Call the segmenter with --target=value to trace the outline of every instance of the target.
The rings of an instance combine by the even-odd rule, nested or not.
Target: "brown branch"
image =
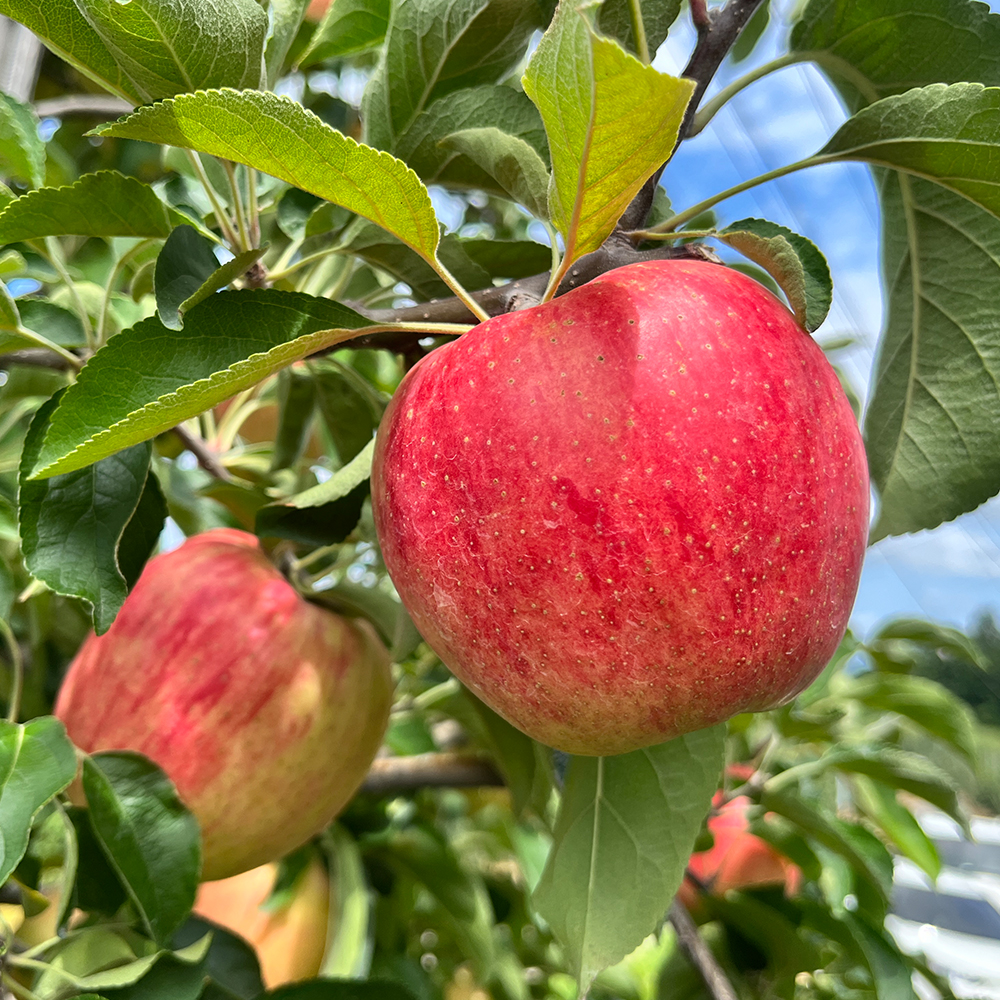
[[[67,359],[45,348],[28,348],[0,354],[0,369],[5,370],[16,365],[47,368],[59,371],[65,371],[70,369],[71,365]]]
[[[116,118],[129,113],[134,107],[125,100],[108,95],[86,94],[73,94],[34,102],[34,109],[39,118],[50,117],[63,117],[72,115],[89,116],[104,118]]]
[[[202,438],[192,433],[182,425],[178,425],[173,428],[173,432],[180,438],[186,449],[192,452],[201,467],[215,478],[227,482],[233,481],[233,477],[220,462],[217,455]]]
[[[361,790],[375,794],[385,794],[412,791],[422,788],[436,787],[440,788],[495,787],[504,785],[504,781],[493,765],[486,759],[475,755],[455,753],[427,753],[406,757],[391,757],[377,758],[372,764]]]
[[[685,956],[702,978],[710,996],[715,1000],[738,1000],[737,993],[713,954],[699,934],[698,929],[687,910],[679,899],[675,899],[668,914],[668,919],[676,933],[678,944]]]

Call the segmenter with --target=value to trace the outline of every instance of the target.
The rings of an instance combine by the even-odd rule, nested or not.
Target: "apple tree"
[[[885,928],[896,856],[937,877],[942,861],[912,811],[926,802],[966,825],[969,805],[993,801],[996,736],[925,665],[943,660],[986,671],[989,643],[924,621],[894,621],[865,642],[844,631],[857,576],[837,592],[831,646],[790,686],[743,713],[738,690],[671,739],[609,756],[584,741],[571,755],[532,739],[473,695],[447,668],[443,628],[427,642],[403,603],[405,559],[386,569],[387,525],[371,463],[386,439],[384,414],[405,375],[425,358],[459,357],[482,322],[513,331],[560,311],[572,331],[573,305],[629,268],[692,268],[733,282],[823,346],[833,283],[821,247],[771,220],[728,217],[727,198],[776,177],[828,163],[868,163],[878,186],[886,315],[863,423],[865,453],[878,508],[868,540],[935,527],[1000,493],[1000,17],[978,0],[803,0],[789,13],[770,0],[559,0],[232,0],[0,0],[0,12],[34,32],[47,49],[34,95],[0,95],[0,624],[6,652],[0,737],[0,983],[17,1000],[234,997],[545,1000],[768,997],[912,999],[915,976],[951,995],[921,955],[905,954]],[[324,872],[330,888],[317,962],[268,980],[265,943],[197,912],[202,838],[168,762],[70,741],[56,698],[91,629],[106,643],[154,551],[217,528],[238,529],[305,600],[376,635],[391,657],[396,691],[381,750],[348,808],[276,862],[265,911],[287,912],[311,872]],[[839,93],[849,117],[815,153],[689,206],[673,204],[660,174],[677,149],[743,88],[795,62],[815,64]],[[680,76],[659,72],[651,60],[670,32],[689,22],[696,40]],[[118,706],[95,684],[75,687],[80,713],[101,712],[113,742]],[[170,641],[140,642],[114,668],[146,678]],[[788,14],[781,55],[762,63],[753,48],[769,20]],[[790,497],[803,478],[792,457],[761,472]],[[827,582],[840,543],[814,543],[815,587]],[[175,669],[193,684],[218,680],[192,650]],[[841,539],[848,508],[865,529],[862,501],[833,507],[830,539]],[[283,781],[275,771],[259,808],[281,820]],[[431,432],[459,424],[432,399],[421,414]],[[708,89],[726,59],[752,67],[724,88]],[[516,553],[523,530],[509,517],[494,551]],[[818,617],[807,572],[787,597]],[[219,593],[209,568],[190,588],[208,608]],[[542,472],[556,482],[565,456],[550,448]],[[829,430],[794,418],[777,437]],[[325,750],[333,761],[352,751],[349,738]],[[592,628],[613,642],[598,603]],[[704,460],[664,442],[690,468]],[[777,407],[784,387],[760,384]],[[845,400],[840,414],[862,448]],[[455,600],[431,577],[442,606]],[[851,487],[867,502],[862,471]]]

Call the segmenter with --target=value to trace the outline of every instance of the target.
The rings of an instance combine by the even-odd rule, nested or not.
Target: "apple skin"
[[[325,827],[353,796],[380,745],[391,705],[392,685],[387,652],[367,623],[347,620],[303,600],[267,558],[253,535],[226,527],[194,536],[174,551],[152,558],[109,631],[88,638],[68,670],[54,707],[74,743],[84,751],[133,750],[148,756],[164,770],[200,823],[203,839],[203,879],[220,879],[283,856]]]
[[[193,910],[196,914],[237,934],[253,946],[257,954],[265,987],[269,989],[318,976],[326,946],[330,901],[329,877],[322,863],[315,858],[302,874],[287,905],[276,909],[261,908],[274,888],[279,869],[277,863],[270,863],[229,878],[201,884]]]
[[[777,299],[751,278],[719,265],[697,261],[652,261],[616,269],[542,306],[493,318],[422,359],[403,380],[380,425],[371,480],[375,520],[387,568],[405,606],[434,652],[476,695],[529,736],[563,751],[585,755],[619,754],[664,741],[744,712],[769,709],[790,699],[824,668],[844,633],[857,588],[868,530],[869,484],[863,445],[851,407],[821,350]]]

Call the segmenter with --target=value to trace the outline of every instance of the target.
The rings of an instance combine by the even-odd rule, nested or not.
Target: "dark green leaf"
[[[127,594],[127,584],[118,562],[118,548],[124,532],[139,503],[148,473],[151,449],[148,443],[136,445],[84,468],[42,481],[32,481],[27,478],[38,456],[51,417],[63,396],[62,392],[42,405],[35,415],[25,440],[19,473],[19,527],[25,564],[30,573],[57,593],[83,598],[92,605],[95,630],[100,634],[108,630]]]
[[[761,266],[774,278],[784,293],[798,322],[809,332],[815,331],[826,317],[832,302],[832,281],[827,263],[823,255],[811,241],[780,225],[762,219],[744,219],[730,225],[718,233],[718,238]]]
[[[34,32],[50,50],[102,86],[137,104],[137,93],[102,40],[83,16],[73,0],[0,0],[0,13],[20,22]]]
[[[406,245],[375,225],[359,220],[345,235],[344,250],[358,256],[409,285],[416,298],[425,300],[449,294],[447,286],[436,271],[423,259]],[[477,266],[465,253],[460,240],[456,236],[448,235],[443,237],[438,248],[438,257],[468,290],[475,290],[487,286],[491,283],[489,274]]]
[[[86,808],[68,807],[66,811],[75,831],[78,849],[78,865],[71,893],[66,901],[69,907],[110,916],[116,914],[128,898],[117,874],[110,865],[95,835]]]
[[[530,241],[508,241],[484,239],[461,240],[461,245],[467,256],[486,271],[493,278],[502,278],[514,280],[536,274],[548,269],[551,264],[551,249],[541,244]]]
[[[84,759],[83,786],[87,798],[92,826],[109,860],[121,879],[153,939],[164,944],[187,917],[195,898],[201,862],[200,837],[197,822],[180,801],[173,785],[156,765],[139,755],[125,752],[108,752]]]
[[[204,975],[208,978],[204,1000],[253,1000],[264,991],[257,955],[253,947],[242,938],[231,932],[196,916],[190,916],[172,938],[172,948],[182,949],[203,939],[207,934],[211,933],[211,944],[205,958]]]
[[[198,1000],[206,986],[206,956],[195,962],[182,960],[167,952],[141,978],[134,982],[119,988],[102,988],[101,995],[105,1000]],[[206,934],[211,932],[211,928],[206,928]]]
[[[329,58],[348,55],[367,50],[380,44],[385,36],[390,14],[391,0],[338,0],[328,6],[307,47],[298,59],[298,66],[309,66]]]
[[[373,437],[386,403],[362,376],[350,367],[328,360],[309,363],[315,381],[317,408],[324,421],[336,448],[340,461],[345,464],[351,462],[372,445]],[[330,487],[330,493],[335,497],[343,495],[342,486]],[[309,501],[299,502],[296,506],[309,506],[317,504],[315,493]],[[355,475],[359,483],[364,473],[364,467],[359,467]],[[370,457],[365,463],[370,468]],[[323,496],[322,486],[317,488]]]
[[[492,177],[498,187],[514,201],[522,205],[535,216],[544,219],[548,217],[547,198],[549,176],[546,164],[536,150],[524,140],[506,133],[495,127],[463,129],[446,137],[439,143],[444,147],[461,153]]]
[[[19,299],[18,304],[22,325],[44,337],[51,342],[67,348],[83,347],[87,342],[81,321],[76,314],[49,301],[42,299]]]
[[[67,787],[75,775],[77,766],[74,749],[61,722],[52,717],[41,717],[20,725],[0,720],[0,886],[4,883],[17,866],[27,849],[32,821],[39,810],[55,795]]]
[[[297,34],[310,0],[269,0],[270,24],[265,49],[265,78],[269,90],[273,88],[281,73],[285,59]]]
[[[365,124],[365,141],[379,148],[395,151],[398,140],[430,104],[458,90],[497,82],[520,61],[533,31],[546,25],[552,8],[537,0],[460,0],[443,6],[435,0],[412,0],[393,4],[382,59],[365,92],[362,117]],[[498,121],[483,124],[500,125]]]
[[[185,217],[164,205],[148,185],[114,171],[101,171],[86,175],[67,187],[46,187],[27,193],[9,204],[0,214],[0,244],[30,240],[52,235],[64,235],[144,237],[166,237],[171,231],[172,223],[186,221]]]
[[[349,617],[360,617],[370,622],[377,631],[390,651],[391,658],[397,662],[412,654],[422,640],[407,612],[401,603],[379,588],[352,583],[348,580],[344,580],[321,594],[321,603],[337,613]],[[318,516],[325,507],[314,508]],[[308,539],[309,544],[320,544]]]
[[[213,252],[213,243],[202,236],[192,226],[182,225],[175,228],[170,234],[157,257],[154,275],[154,288],[158,315],[163,325],[170,329],[179,330],[183,325],[180,306],[203,286],[219,267],[219,263]]]
[[[192,3],[181,0],[130,0],[125,4],[112,0],[76,0],[79,9],[145,102],[195,90],[224,86],[257,88],[263,83],[263,53],[268,20],[265,10],[254,0],[232,0],[222,5],[202,0]]]
[[[35,470],[47,475],[74,470],[170,428],[263,379],[301,357],[351,337],[350,331],[369,325],[371,321],[336,303],[299,293],[261,290],[218,293],[208,298],[188,314],[183,331],[170,331],[152,317],[115,336],[90,360],[62,400],[47,433]]]
[[[430,105],[396,141],[395,153],[406,161],[424,180],[454,187],[480,189],[502,196],[506,196],[490,174],[456,151],[441,145],[441,140],[453,133],[467,129],[495,127],[504,133],[522,140],[538,152],[544,162],[548,163],[548,147],[543,125],[537,109],[523,92],[504,86],[481,86],[458,91]]]
[[[121,121],[94,129],[94,133],[142,140],[198,150],[248,165],[342,206],[374,222],[408,244],[429,262],[433,262],[439,238],[438,223],[426,188],[405,164],[339,133],[301,105],[271,93],[255,91],[236,92],[229,89],[188,94],[145,107]]]
[[[984,4],[958,0],[811,0],[792,30],[790,48],[816,63],[832,78],[852,109],[912,88],[935,83],[980,82],[991,86],[1000,85],[1000,18]]]
[[[585,990],[599,970],[614,964],[631,951],[659,924],[681,882],[688,859],[718,783],[723,760],[724,726],[685,735],[667,743],[619,756],[599,758],[576,757],[571,760],[551,854],[534,897],[537,908],[565,949],[571,968],[577,971]]]
[[[1000,88],[986,88],[977,83],[959,83],[954,85],[936,84],[884,99],[859,111],[843,125],[817,155],[819,161],[859,160],[900,170],[934,182],[964,197],[993,215],[1000,217],[1000,186],[995,182],[1000,166]]]
[[[272,471],[287,468],[295,464],[304,452],[311,433],[315,403],[315,382],[309,373],[295,366],[280,371],[278,378],[278,393],[279,415],[271,467]]]
[[[959,630],[921,619],[900,618],[891,621],[882,627],[872,640],[867,644],[868,648],[877,651],[899,640],[928,647],[936,654],[943,653],[955,658],[966,660],[983,670],[990,670],[990,662],[975,640]]]
[[[731,59],[735,63],[741,62],[751,55],[758,42],[770,23],[770,0],[764,0],[750,18],[730,52]]]
[[[639,0],[649,56],[654,56],[658,48],[666,38],[670,27],[676,19],[681,9],[681,0]],[[617,40],[628,50],[634,54],[639,54],[635,43],[630,0],[604,0],[597,14],[597,28],[601,33]]]
[[[134,587],[148,559],[157,545],[168,512],[166,502],[156,476],[148,473],[137,506],[123,532],[117,550],[118,565],[129,592]]]
[[[841,917],[860,947],[872,976],[876,1000],[916,1000],[917,995],[913,989],[911,968],[888,933],[880,927],[874,927],[859,915],[847,912]]]
[[[38,134],[38,120],[31,107],[0,91],[0,175],[20,180],[35,188],[44,183],[45,167],[45,148]]]

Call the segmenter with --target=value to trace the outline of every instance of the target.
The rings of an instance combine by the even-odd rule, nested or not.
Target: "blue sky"
[[[753,215],[770,219],[813,239],[828,258],[834,278],[834,302],[829,317],[816,336],[821,342],[849,335],[857,338],[857,346],[837,357],[860,393],[866,389],[883,316],[878,264],[878,205],[868,168],[858,164],[825,166],[790,175],[728,200],[717,208],[722,224]],[[675,207],[683,208],[734,184],[817,151],[846,117],[837,97],[820,73],[810,66],[792,66],[768,76],[736,96],[700,135],[685,143],[664,174],[664,183]],[[1000,500],[994,499],[975,511],[934,530],[881,541],[869,550],[851,624],[863,635],[884,619],[900,615],[916,615],[964,627],[970,625],[983,609],[1000,615]],[[786,30],[779,13],[791,5],[785,0],[775,0],[778,12],[752,59],[720,72],[713,90],[777,54]],[[694,38],[683,16],[654,60],[658,69],[675,73],[684,65]],[[1000,11],[1000,0],[992,0],[991,9]]]

